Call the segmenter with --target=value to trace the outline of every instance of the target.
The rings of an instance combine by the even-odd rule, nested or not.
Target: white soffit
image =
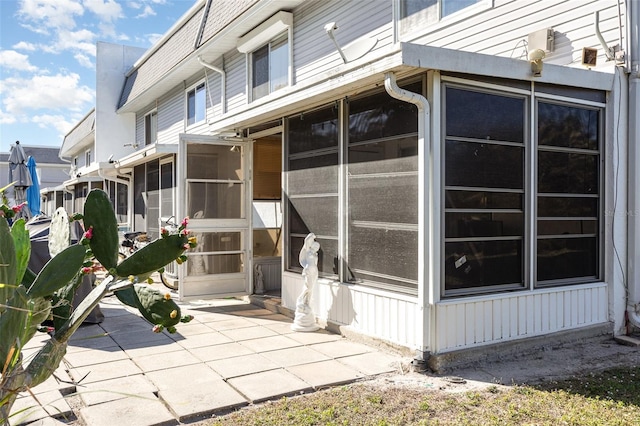
[[[238,40],[237,47],[238,51],[242,53],[247,53],[253,51],[269,42],[272,39],[289,28],[293,25],[293,14],[285,11],[280,11],[249,32]]]

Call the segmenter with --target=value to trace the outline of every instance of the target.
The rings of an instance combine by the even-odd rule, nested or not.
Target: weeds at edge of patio
[[[316,392],[308,395],[286,398],[252,407],[245,408],[213,420],[208,424],[212,426],[233,424],[240,425],[414,425],[461,424],[478,425],[518,425],[525,424],[548,425],[564,424],[569,425],[638,425],[640,420],[640,367],[611,369],[597,374],[590,373],[566,380],[546,383],[535,386],[490,386],[482,390],[476,390],[463,393],[450,393],[416,386],[388,385],[382,386],[369,382],[358,383]]]

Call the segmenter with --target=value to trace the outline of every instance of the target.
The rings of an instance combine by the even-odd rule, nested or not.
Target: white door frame
[[[243,272],[236,274],[222,274],[218,276],[211,274],[188,277],[185,263],[178,268],[179,288],[179,296],[180,300],[212,298],[247,295],[251,293],[253,288],[252,257],[252,166],[253,148],[251,139],[222,137],[205,135],[180,134],[179,139],[178,155],[175,163],[176,171],[176,221],[181,221],[187,214],[187,145],[191,143],[198,144],[206,144],[228,146],[231,150],[234,146],[241,147],[243,153],[244,185],[244,195],[241,219],[205,219],[199,220],[191,219],[188,228],[194,232],[215,232],[219,230],[231,232],[242,232],[241,247],[244,254]]]

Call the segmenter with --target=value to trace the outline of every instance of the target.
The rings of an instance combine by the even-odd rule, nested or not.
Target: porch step
[[[250,303],[268,310],[275,313],[283,314],[289,316],[289,310],[282,307],[281,303],[281,299],[279,295],[267,295],[269,294],[261,295],[254,294],[249,296]]]

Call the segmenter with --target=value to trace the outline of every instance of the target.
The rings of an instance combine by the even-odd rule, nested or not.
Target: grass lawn
[[[363,382],[329,389],[302,396],[293,397],[245,408],[211,421],[210,425],[365,425],[369,426],[406,425],[640,425],[640,367],[612,369],[598,374],[587,373],[581,376],[558,382],[549,382],[534,386],[511,386],[493,385],[479,391],[455,393],[427,387],[396,385],[385,385]]]

